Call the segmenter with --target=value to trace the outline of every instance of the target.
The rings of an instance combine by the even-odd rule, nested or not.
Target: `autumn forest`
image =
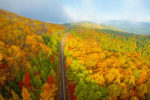
[[[123,31],[114,27],[87,22],[74,23],[68,24],[56,24],[44,22],[32,19],[15,14],[4,10],[0,10],[0,100],[150,100],[150,35],[135,34]],[[64,88],[61,87],[63,84]]]

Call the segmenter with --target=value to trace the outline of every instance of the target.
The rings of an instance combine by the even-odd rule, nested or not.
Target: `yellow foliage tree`
[[[123,100],[128,100],[130,95],[128,90],[129,89],[125,88],[123,89],[122,90],[120,95],[120,99]]]
[[[117,100],[117,97],[120,96],[122,88],[121,90],[121,87],[117,84],[112,84],[108,86],[108,93],[110,97],[111,95],[112,99],[113,100]]]
[[[56,95],[56,91],[57,89],[55,84],[54,83],[51,87],[48,83],[46,83],[42,86],[42,89],[43,93],[42,91],[41,96],[40,100],[54,100],[54,96]]]
[[[137,94],[142,98],[140,99],[145,100],[145,94],[146,94],[148,90],[146,85],[144,84],[140,84],[142,85],[137,86]]]
[[[0,100],[5,100],[1,94],[0,95]]]
[[[3,58],[3,56],[0,52],[0,62]]]
[[[111,73],[109,73],[104,76],[106,81],[106,83],[110,83],[115,79],[115,75]]]
[[[135,96],[134,96],[129,99],[131,100],[140,100]]]
[[[23,86],[22,93],[22,99],[25,100],[32,100],[30,96],[30,94],[26,88],[24,87]]]
[[[99,74],[95,74],[91,76],[93,77],[92,78],[100,85],[103,85],[105,82],[105,80],[102,74],[101,75]]]
[[[20,100],[18,95],[12,90],[11,91],[12,96],[11,100]]]

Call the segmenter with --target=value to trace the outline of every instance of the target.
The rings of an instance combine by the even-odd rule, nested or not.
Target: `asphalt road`
[[[70,34],[69,33],[68,31],[67,33],[63,38],[63,39],[60,44],[60,100],[69,100],[69,96],[67,82],[66,77],[65,66],[64,51],[65,41],[66,37]]]

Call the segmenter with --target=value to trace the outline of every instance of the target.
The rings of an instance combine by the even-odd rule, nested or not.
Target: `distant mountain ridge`
[[[98,23],[91,22],[85,21],[87,22],[83,22],[71,23],[66,23],[62,25],[71,26],[78,26],[86,28],[99,29],[113,30],[121,31],[121,30],[115,27],[105,24],[96,24]]]
[[[80,26],[85,28],[100,29],[113,30],[117,31],[121,31],[131,33],[137,34],[150,35],[150,22],[136,22],[132,21],[116,20],[106,20],[108,21],[103,21],[98,24],[93,22],[87,22],[89,21],[84,22],[70,23],[66,23],[62,25],[70,26],[73,25]]]
[[[150,35],[150,22],[136,22],[130,21],[116,20],[111,20],[109,21],[104,21],[100,23],[106,24],[117,28],[118,28],[127,32],[139,34]]]

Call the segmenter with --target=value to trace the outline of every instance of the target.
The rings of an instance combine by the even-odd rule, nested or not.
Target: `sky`
[[[57,23],[68,23],[72,22],[89,21],[99,23],[104,20],[124,20],[135,21],[150,22],[150,0],[0,0],[0,9],[2,9],[10,11],[21,15],[27,17],[43,21]]]

